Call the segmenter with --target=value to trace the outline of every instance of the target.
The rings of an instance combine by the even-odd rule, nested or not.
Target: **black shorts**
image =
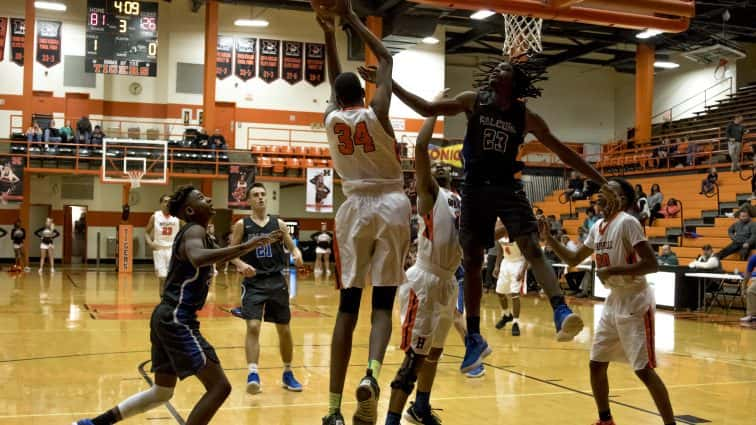
[[[529,201],[520,182],[515,182],[508,185],[473,185],[465,184],[462,189],[462,200],[460,226],[460,242],[463,248],[470,247],[491,248],[494,244],[494,234],[496,218],[500,218],[506,227],[511,240],[527,235],[538,232],[538,225]]]
[[[199,325],[195,312],[176,308],[167,304],[161,303],[153,311],[150,324],[150,339],[152,344],[151,353],[152,372],[175,375],[182,379],[195,375],[211,361],[219,365],[219,360],[214,349],[199,332]]]
[[[242,283],[242,304],[241,308],[243,318],[247,320],[263,320],[267,322],[279,324],[288,324],[291,319],[288,285],[285,278],[282,274],[274,274],[261,277],[257,276],[249,279],[245,279]]]

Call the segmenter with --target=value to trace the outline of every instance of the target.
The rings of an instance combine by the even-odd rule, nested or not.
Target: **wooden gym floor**
[[[4,273],[0,283],[0,424],[69,424],[76,419],[96,415],[124,398],[147,387],[149,351],[149,315],[158,298],[155,278],[149,270],[120,278],[113,272],[60,268],[52,277],[35,273],[13,276]],[[499,332],[493,327],[499,313],[494,294],[485,294],[481,327],[495,353],[486,360],[487,373],[482,379],[470,380],[457,371],[464,346],[452,329],[432,395],[432,402],[445,424],[591,424],[597,417],[590,393],[588,363],[592,329],[587,329],[572,343],[556,343],[548,301],[532,294],[524,299],[520,338],[511,337],[508,327]],[[203,335],[215,346],[234,389],[213,422],[219,424],[318,424],[327,407],[329,345],[338,297],[331,281],[299,280],[292,303],[296,375],[306,389],[301,393],[288,393],[279,386],[281,366],[274,327],[264,324],[261,339],[261,374],[263,393],[253,396],[245,394],[246,366],[243,349],[244,323],[222,310],[238,304],[239,286],[237,275],[218,275],[201,318]],[[676,414],[685,416],[678,424],[704,423],[738,425],[752,423],[756,414],[756,330],[737,325],[741,310],[726,315],[701,317],[658,312],[656,329],[659,372],[669,389]],[[610,367],[612,409],[618,425],[661,424],[650,396],[625,363]],[[130,424],[174,424],[182,422],[203,391],[197,379],[190,378],[179,384],[169,408],[162,407],[123,423]],[[350,424],[354,406],[353,389],[365,370],[369,324],[368,305],[364,301],[345,392],[344,414]],[[390,382],[403,356],[398,347],[400,333],[397,311],[392,339],[380,379],[382,390],[379,424],[384,420]],[[588,324],[594,324],[602,304],[570,300]]]

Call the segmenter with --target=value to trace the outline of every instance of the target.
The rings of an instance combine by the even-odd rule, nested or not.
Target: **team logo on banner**
[[[242,80],[245,81],[256,77],[256,64],[257,42],[256,38],[245,38],[236,38],[236,60],[235,75]]]
[[[223,36],[219,36],[217,42],[216,65],[216,77],[221,80],[226,78],[231,75],[232,69],[232,58],[234,47],[234,39],[231,37]]]
[[[435,145],[429,145],[429,153],[431,160],[440,162],[451,165],[453,167],[461,169],[462,168],[461,153],[463,145],[461,143],[444,147],[440,147]]]
[[[306,212],[333,213],[333,170],[330,168],[308,168],[306,176],[307,180],[306,203]]]
[[[260,39],[260,75],[263,80],[268,83],[271,83],[280,78],[279,71],[281,47],[281,40]]]
[[[11,18],[11,61],[22,67],[24,63],[24,47],[25,25],[25,19]]]
[[[37,45],[36,60],[45,67],[50,68],[60,63],[61,59],[61,22],[47,21],[37,21]]]
[[[3,61],[4,59],[5,46],[7,30],[8,18],[4,17],[0,17],[0,61]]]
[[[248,188],[252,186],[255,182],[256,170],[254,166],[250,167],[233,165],[229,167],[228,191],[228,207],[236,209],[250,209],[246,199]]]
[[[301,81],[303,77],[302,73],[303,59],[303,43],[300,42],[284,41],[284,49],[282,69],[283,79],[290,84],[293,85]]]
[[[325,45],[318,43],[306,43],[305,56],[305,78],[307,82],[316,87],[325,81]]]

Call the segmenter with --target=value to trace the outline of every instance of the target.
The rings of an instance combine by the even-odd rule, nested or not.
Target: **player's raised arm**
[[[564,163],[590,179],[602,185],[607,183],[607,180],[593,167],[584,160],[574,151],[557,139],[551,132],[548,126],[540,116],[528,110],[526,111],[526,124],[527,132],[532,134],[542,143],[559,157]]]
[[[539,226],[542,236],[545,237],[546,242],[563,261],[571,267],[576,266],[591,255],[595,252],[590,248],[583,244],[580,244],[577,251],[574,251],[564,245],[558,240],[551,235],[551,230],[547,220],[542,217],[539,221]]]
[[[333,111],[339,108],[334,88],[335,86],[336,77],[341,73],[341,68],[335,36],[335,24],[333,15],[317,15],[316,18],[324,33],[325,38],[327,71],[330,87],[331,85],[331,95],[329,104],[326,110],[325,116],[327,116]]]
[[[195,226],[187,230],[185,236],[183,243],[183,253],[184,257],[197,267],[209,266],[218,263],[230,261],[253,250],[260,246],[280,240],[283,236],[283,232],[275,231],[268,235],[253,238],[241,244],[218,249],[211,249],[205,248],[204,243],[206,233],[203,227]]]
[[[418,214],[425,215],[433,209],[439,189],[439,185],[433,177],[431,173],[431,162],[428,150],[428,146],[431,139],[437,118],[434,116],[425,120],[416,140],[415,153],[416,187],[418,198],[417,204]]]

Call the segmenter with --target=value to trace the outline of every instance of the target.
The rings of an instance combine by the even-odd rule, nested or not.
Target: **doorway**
[[[225,137],[228,149],[236,149],[235,136],[235,120],[236,104],[231,102],[215,102],[216,123],[215,127],[220,130],[221,134]],[[206,128],[207,134],[213,134],[215,129]],[[246,149],[246,145],[245,147],[242,149]]]
[[[64,234],[73,236],[64,238],[63,249],[63,264],[82,264],[86,263],[87,257],[87,206],[82,206],[68,205],[64,207]]]

